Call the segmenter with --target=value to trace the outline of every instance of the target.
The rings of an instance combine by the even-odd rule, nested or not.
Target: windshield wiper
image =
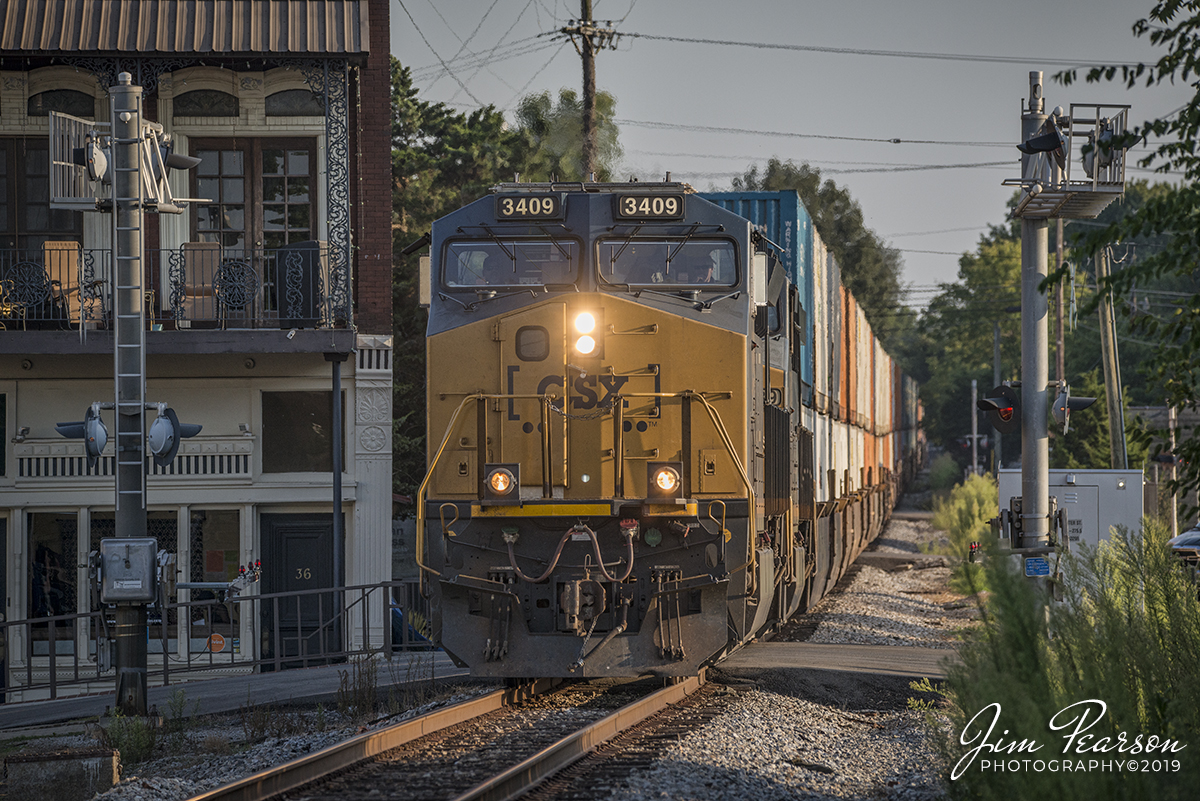
[[[498,246],[515,266],[515,255],[506,248],[504,244],[488,226],[484,224],[479,225]]]
[[[669,273],[671,262],[681,249],[696,232],[699,228],[701,224],[695,223],[679,243],[666,257],[667,272]]]
[[[463,306],[467,312],[473,311],[485,302],[502,298],[507,298],[522,295],[527,291],[530,293],[532,298],[536,299],[537,293],[534,289],[530,288],[504,294],[493,293],[486,297],[481,297],[477,300]]]
[[[737,291],[705,301],[698,302],[693,306],[697,310],[703,312],[711,311],[714,304],[723,300],[736,298],[740,296],[741,290]]]

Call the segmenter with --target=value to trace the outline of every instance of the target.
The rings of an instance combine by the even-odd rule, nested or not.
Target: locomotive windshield
[[[610,284],[635,286],[642,285],[663,285],[722,288],[734,286],[738,280],[734,243],[680,238],[676,239],[636,240],[607,240],[600,243],[599,267],[602,280]]]
[[[493,239],[451,242],[446,249],[442,275],[444,285],[449,288],[510,287],[543,286],[549,284],[569,284],[575,282],[577,258],[575,242],[568,240],[508,240]]]

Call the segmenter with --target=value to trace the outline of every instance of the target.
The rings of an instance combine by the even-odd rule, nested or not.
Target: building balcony
[[[306,242],[270,250],[225,249],[218,243],[200,242],[143,254],[143,304],[147,353],[230,352],[301,352],[353,350],[354,338],[347,266],[335,267],[323,242]],[[74,242],[48,242],[38,250],[0,249],[0,353],[48,353],[111,352],[114,321],[114,269],[111,249],[84,249]]]

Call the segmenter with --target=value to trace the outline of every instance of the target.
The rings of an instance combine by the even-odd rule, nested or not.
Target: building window
[[[244,251],[272,250],[291,243],[313,240],[316,215],[316,144],[314,139],[231,139],[221,140],[194,138],[190,144],[191,154],[202,161],[193,174],[193,197],[209,199],[213,202],[192,204],[193,241],[221,242],[225,248]]]
[[[190,561],[186,573],[190,582],[230,582],[238,576],[240,561],[240,513],[236,510],[200,510],[192,509],[190,523]],[[191,611],[192,629],[192,652],[201,652],[207,647],[212,633],[219,633],[229,641],[228,647],[237,647],[240,605],[220,603],[215,592],[204,590],[191,590],[191,602],[213,601],[213,603],[194,606]]]
[[[48,116],[49,111],[53,111],[93,120],[95,116],[95,98],[91,95],[80,91],[65,89],[58,89],[39,93],[30,97],[27,104],[27,116]]]
[[[0,139],[0,248],[24,251],[16,259],[42,262],[42,244],[47,241],[82,241],[83,216],[81,212],[51,209],[49,203],[49,164],[48,143],[45,137]]]
[[[27,526],[29,541],[29,597],[28,618],[42,618],[76,613],[77,607],[77,518],[74,512],[37,512],[27,514]],[[55,638],[59,648],[71,647],[75,627],[59,622],[55,628]],[[49,624],[34,624],[33,637],[35,641],[46,641],[49,637]],[[39,652],[48,653],[44,644]]]
[[[311,472],[331,473],[333,468],[332,449],[332,393],[319,391],[262,392],[262,411],[263,473]],[[343,410],[346,396],[343,392]],[[342,460],[344,466],[344,440]]]
[[[238,117],[240,112],[239,99],[234,95],[215,90],[194,90],[177,95],[173,100],[173,117]]]
[[[265,115],[269,117],[286,116],[324,116],[325,112],[324,106],[311,91],[303,89],[294,89],[275,93],[265,98]]]

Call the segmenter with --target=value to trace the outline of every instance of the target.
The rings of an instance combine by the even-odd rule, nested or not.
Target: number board
[[[675,219],[684,217],[684,196],[680,194],[636,194],[618,194],[614,196],[615,203],[614,214],[616,218],[631,219]]]
[[[561,219],[564,214],[564,206],[562,196],[558,194],[517,194],[515,195],[501,195],[496,197],[496,217],[501,220],[518,219],[544,220],[551,219]]]

